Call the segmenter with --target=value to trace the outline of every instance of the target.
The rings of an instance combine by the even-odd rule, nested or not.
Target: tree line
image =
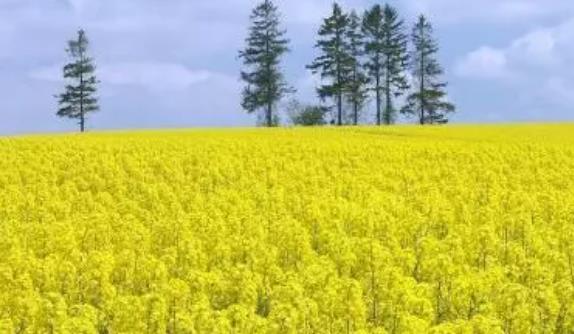
[[[322,83],[315,89],[323,105],[305,105],[295,102],[291,103],[288,108],[293,123],[300,125],[322,125],[327,123],[326,115],[334,110],[333,125],[358,125],[370,99],[375,101],[375,125],[393,125],[400,114],[416,118],[419,124],[443,124],[448,122],[448,115],[455,111],[455,106],[447,100],[446,83],[440,80],[443,70],[437,59],[438,44],[433,35],[433,27],[424,15],[420,15],[409,36],[405,22],[393,6],[376,4],[360,15],[354,10],[347,13],[335,1],[330,15],[324,19],[319,30],[315,47],[319,55],[306,67],[314,74],[320,77]],[[241,80],[247,83],[242,93],[241,107],[248,113],[261,112],[263,116],[262,124],[271,127],[279,124],[278,109],[280,102],[295,91],[287,82],[281,68],[281,60],[290,50],[286,30],[282,29],[279,8],[270,0],[264,0],[252,10],[245,48],[238,53],[244,68],[241,72]],[[67,81],[64,92],[56,96],[60,107],[56,115],[77,120],[81,131],[84,132],[88,115],[99,110],[94,59],[88,55],[89,42],[84,30],[79,30],[75,39],[68,41],[67,51],[72,61],[63,67],[63,77]],[[396,107],[402,96],[403,107]]]
[[[306,67],[321,78],[321,84],[315,89],[322,102],[331,102],[328,108],[335,108],[334,124],[341,126],[347,124],[359,125],[360,116],[370,98],[374,99],[376,108],[375,123],[390,125],[396,122],[398,113],[415,117],[420,124],[442,124],[448,122],[448,115],[455,111],[455,106],[447,100],[446,83],[440,80],[443,70],[437,59],[438,43],[433,35],[433,26],[423,14],[419,17],[408,36],[405,22],[394,7],[387,4],[383,6],[376,4],[359,16],[355,10],[346,13],[335,1],[330,15],[324,19],[319,31],[315,46],[319,55]],[[264,111],[266,127],[277,125],[277,108],[280,101],[294,90],[286,82],[280,66],[281,59],[289,50],[286,31],[281,28],[278,7],[270,0],[265,0],[253,10],[245,49],[238,53],[246,68],[240,75],[246,85],[243,94],[242,106],[248,112]],[[317,125],[323,123],[324,119],[315,116],[328,109],[307,106],[299,109],[293,120],[315,120]],[[397,99],[406,94],[404,106],[396,108]]]

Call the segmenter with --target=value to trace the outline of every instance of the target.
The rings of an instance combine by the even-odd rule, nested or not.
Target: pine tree
[[[375,94],[376,112],[376,121],[377,125],[382,124],[381,102],[382,84],[383,80],[382,78],[384,66],[383,62],[384,60],[383,50],[384,52],[383,17],[382,9],[380,5],[375,5],[369,10],[364,13],[362,28],[365,40],[365,53],[368,60],[365,64],[370,81],[372,85],[372,90]]]
[[[433,36],[433,30],[432,26],[425,16],[421,15],[413,29],[411,39],[412,37],[413,50],[411,51],[410,64],[412,75],[416,83],[415,92],[409,95],[407,99],[407,103],[400,112],[417,116],[420,124],[443,124],[448,122],[447,115],[455,111],[455,106],[446,100],[447,94],[445,90],[447,83],[440,81],[439,77],[444,72],[436,57],[438,50],[438,45]]]
[[[393,98],[401,95],[408,89],[408,85],[405,73],[406,73],[408,56],[407,51],[407,36],[404,32],[404,22],[399,18],[397,10],[387,4],[383,10],[383,27],[384,43],[385,47],[383,52],[384,56],[384,81],[385,107],[383,115],[383,120],[385,124],[393,124],[396,119],[396,111],[393,105]]]
[[[84,30],[79,30],[77,39],[69,41],[67,51],[73,61],[63,67],[63,77],[71,82],[66,85],[65,92],[57,96],[59,100],[60,108],[56,114],[61,117],[66,117],[79,120],[80,131],[84,133],[86,120],[88,114],[99,110],[98,101],[95,96],[98,82],[94,73],[95,69],[93,58],[88,56],[88,49],[89,43]]]
[[[396,9],[388,5],[383,8],[378,4],[365,13],[363,20],[363,32],[365,36],[365,52],[368,58],[366,65],[373,86],[372,89],[375,93],[376,105],[376,124],[391,124],[395,121],[396,113],[393,104],[393,99],[403,93],[408,88],[405,73],[407,62],[407,36],[403,33],[404,22],[400,20]],[[384,115],[382,109],[382,99],[384,94],[385,100]]]
[[[246,42],[246,48],[238,53],[247,69],[241,72],[241,78],[248,84],[243,93],[242,106],[248,113],[252,113],[260,109],[264,109],[266,126],[272,127],[277,123],[274,108],[283,97],[292,90],[286,83],[280,68],[281,57],[289,51],[288,45],[289,40],[285,38],[286,31],[280,29],[280,15],[277,8],[271,0],[265,0],[255,8],[250,16],[251,24]]]
[[[349,53],[351,64],[351,74],[349,82],[347,95],[353,109],[353,113],[352,117],[354,125],[358,125],[360,111],[363,107],[368,97],[366,86],[368,82],[368,79],[363,69],[364,44],[363,35],[361,29],[361,20],[354,10],[349,16],[349,21],[346,36],[349,49]]]
[[[345,14],[337,3],[334,3],[331,16],[325,19],[318,33],[319,39],[316,44],[321,53],[308,68],[314,73],[320,73],[322,79],[329,79],[330,83],[321,85],[317,90],[319,97],[323,100],[327,98],[332,98],[335,100],[337,116],[336,124],[340,126],[343,124],[343,98],[348,88],[352,64],[352,59],[349,53],[349,47],[346,35],[348,29],[349,17]]]

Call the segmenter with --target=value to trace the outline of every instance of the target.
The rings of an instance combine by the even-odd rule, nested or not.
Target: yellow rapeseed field
[[[158,131],[14,137],[0,139],[0,333],[210,333],[574,333],[574,125],[499,125],[487,126],[219,130]]]

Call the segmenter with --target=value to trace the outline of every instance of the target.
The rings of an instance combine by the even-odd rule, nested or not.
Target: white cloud
[[[483,46],[469,53],[458,62],[457,69],[457,74],[468,77],[489,78],[499,78],[510,74],[515,75],[527,75],[540,72],[552,73],[552,71],[563,71],[574,57],[574,18],[554,27],[536,29],[517,38],[505,47],[496,48],[489,46]]]
[[[488,46],[483,46],[469,53],[458,62],[456,74],[468,78],[489,79],[505,83],[504,89],[513,94],[527,105],[543,106],[546,102],[546,110],[554,106],[565,107],[574,104],[574,72],[570,65],[574,59],[574,18],[553,27],[535,29],[517,38],[504,47],[496,48]],[[510,78],[514,80],[499,80]]]
[[[507,67],[507,57],[504,51],[486,46],[484,46],[470,53],[456,65],[456,74],[465,77],[490,78],[501,78],[506,77],[509,75]]]
[[[184,90],[195,84],[198,84],[209,79],[211,75],[210,71],[200,70],[196,71],[179,64],[150,62],[148,63],[117,63],[100,66],[98,72],[102,80],[112,85],[129,85],[142,86],[156,92],[179,90]]]
[[[122,86],[138,86],[143,87],[153,92],[158,92],[179,91],[184,90],[194,85],[208,81],[214,74],[209,71],[203,70],[192,70],[181,64],[169,63],[147,62],[137,62],[127,63],[115,63],[105,64],[98,66],[96,74],[101,81],[107,85]],[[62,82],[61,65],[55,65],[34,70],[29,73],[29,77],[38,80]]]
[[[413,12],[420,12],[432,15],[434,13],[437,20],[453,23],[458,23],[470,20],[474,20],[495,22],[516,22],[528,19],[543,18],[558,15],[570,14],[574,13],[574,1],[568,0],[490,0],[472,1],[450,0],[407,0],[407,7]]]
[[[507,50],[509,57],[517,61],[523,62],[527,64],[545,66],[557,65],[559,62],[559,56],[556,49],[557,45],[557,36],[562,27],[554,29],[540,29],[527,34],[515,40]]]

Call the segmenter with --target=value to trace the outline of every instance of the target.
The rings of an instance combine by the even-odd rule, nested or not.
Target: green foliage
[[[384,51],[384,81],[385,109],[383,115],[383,122],[386,124],[391,124],[395,122],[396,118],[396,111],[393,105],[393,98],[402,95],[408,87],[407,80],[405,74],[407,63],[407,37],[404,33],[404,22],[400,19],[396,9],[387,4],[383,8],[383,18]]]
[[[443,70],[436,57],[438,50],[438,45],[433,36],[433,29],[431,24],[425,17],[421,15],[413,29],[411,37],[413,46],[410,58],[410,67],[415,83],[415,91],[407,97],[407,103],[400,112],[410,115],[416,115],[420,124],[443,124],[448,122],[448,114],[455,111],[455,106],[446,100],[447,94],[445,90],[447,84],[439,80],[439,76],[443,74]]]
[[[374,5],[372,8],[364,13],[362,27],[365,43],[365,54],[367,58],[365,67],[369,76],[369,80],[372,85],[371,89],[375,92],[376,114],[376,122],[378,125],[382,124],[382,117],[381,104],[383,88],[383,76],[384,46],[383,15],[381,5]]]
[[[330,81],[321,85],[317,90],[319,97],[323,100],[330,98],[335,99],[336,111],[336,125],[343,125],[343,98],[348,89],[355,62],[350,52],[348,35],[349,16],[343,12],[342,8],[335,2],[333,5],[331,16],[325,19],[318,33],[319,38],[316,44],[316,48],[320,50],[320,54],[308,68],[314,73],[319,73],[322,79],[326,79]]]
[[[288,46],[289,40],[285,38],[286,31],[280,29],[280,15],[277,8],[271,0],[265,0],[252,11],[251,18],[251,25],[249,29],[249,35],[246,40],[246,48],[238,53],[246,69],[241,72],[241,78],[247,85],[243,92],[242,106],[247,112],[252,113],[263,108],[265,112],[265,125],[274,127],[274,109],[278,102],[288,93],[292,91],[285,82],[280,66],[282,56],[289,51]]]
[[[364,70],[363,58],[364,54],[364,39],[361,28],[361,20],[354,10],[349,15],[349,20],[345,38],[346,37],[349,49],[349,53],[351,64],[351,71],[346,96],[352,106],[352,124],[358,125],[360,113],[364,106],[368,97],[367,87],[368,79]]]
[[[393,105],[393,99],[401,95],[408,87],[405,73],[407,58],[407,38],[404,32],[404,22],[399,18],[397,10],[389,5],[381,6],[376,4],[364,14],[362,28],[365,38],[365,52],[368,59],[366,66],[373,86],[371,90],[375,91],[377,124],[393,124],[396,118],[396,111]],[[383,94],[385,98],[384,114],[381,109]]]
[[[307,126],[321,126],[327,124],[326,117],[329,112],[329,108],[323,106],[315,105],[305,105],[293,99],[287,107],[287,111],[291,120],[294,125]]]
[[[73,61],[63,67],[63,77],[69,81],[65,88],[65,92],[57,96],[60,107],[57,113],[57,116],[78,119],[81,132],[84,132],[86,119],[88,114],[99,110],[98,101],[94,94],[97,92],[97,80],[94,74],[95,68],[93,58],[88,56],[88,49],[89,43],[84,30],[78,30],[77,40],[69,40],[67,51]]]

